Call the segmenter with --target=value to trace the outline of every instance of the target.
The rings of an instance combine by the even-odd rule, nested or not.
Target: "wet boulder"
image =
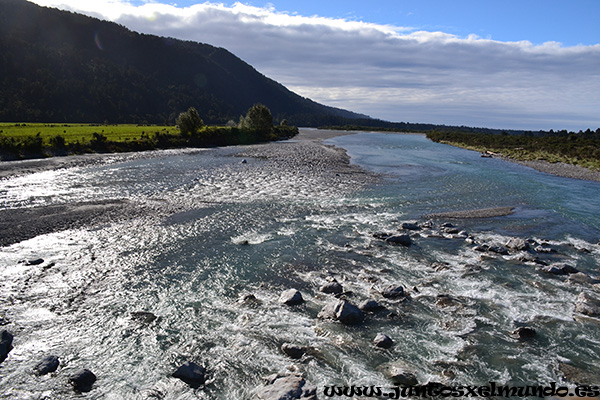
[[[321,319],[332,319],[337,320],[346,325],[352,325],[361,323],[364,318],[364,313],[356,306],[344,300],[341,300],[336,302],[327,304],[319,313],[317,317]]]
[[[384,287],[381,291],[381,295],[386,298],[391,298],[391,299],[404,297],[406,295],[404,289],[402,285],[391,285]]]
[[[206,369],[192,362],[187,361],[180,366],[172,375],[172,376],[181,380],[186,383],[193,388],[197,388],[204,384],[206,379]]]
[[[374,312],[382,310],[386,308],[374,299],[367,299],[365,300],[359,304],[358,308],[363,311],[366,312]]]
[[[529,244],[525,239],[519,238],[512,238],[505,244],[507,248],[519,251],[525,251],[530,249],[530,245]]]
[[[156,315],[150,312],[141,311],[137,311],[135,312],[131,312],[131,318],[141,323],[149,324],[153,322],[153,321],[157,319]]]
[[[58,357],[50,355],[44,358],[33,368],[34,372],[38,375],[45,375],[49,373],[54,372],[57,370],[60,363]]]
[[[377,368],[395,385],[400,386],[411,386],[418,385],[418,381],[416,375],[412,371],[412,367],[402,361],[393,362],[384,364]]]
[[[293,359],[298,359],[302,358],[307,351],[307,348],[305,347],[289,343],[284,343],[281,347],[282,352],[289,357]]]
[[[408,247],[412,244],[412,240],[409,235],[403,234],[405,235],[396,235],[390,236],[385,239],[385,242],[391,244],[395,245],[399,245]]]
[[[274,375],[266,379],[266,383],[262,386],[256,389],[252,399],[257,400],[317,400],[317,388],[309,383],[300,375],[294,375],[283,376],[279,375]]]
[[[537,334],[534,328],[523,326],[525,327],[520,327],[514,330],[511,334],[520,340],[529,340],[535,338]]]
[[[13,335],[9,332],[7,330],[3,330],[0,334],[0,363],[4,361],[6,358],[8,354],[13,348],[12,344],[13,342]]]
[[[97,379],[95,375],[90,370],[86,369],[80,369],[74,373],[69,377],[69,381],[75,391],[80,392],[88,392],[92,390],[93,385]]]
[[[576,300],[575,307],[575,312],[591,317],[600,318],[600,299],[597,298],[585,292],[581,292],[578,296]]]
[[[380,333],[378,333],[374,339],[374,343],[375,347],[386,349],[387,349],[391,348],[394,344],[393,340],[388,336],[384,334]]]
[[[509,254],[507,249],[505,247],[497,245],[493,245],[488,247],[488,251],[491,252],[502,255],[507,255]]]
[[[29,266],[38,265],[42,264],[44,261],[43,259],[39,258],[35,259],[26,260],[25,265]]]
[[[554,275],[564,275],[575,274],[579,272],[580,271],[575,268],[567,264],[551,264],[553,265],[546,266],[541,270],[545,272]]]
[[[298,290],[294,289],[290,289],[285,291],[280,295],[279,302],[286,305],[297,305],[301,304],[305,301],[304,300],[301,293]]]
[[[403,224],[402,222],[401,228],[405,230],[421,230],[421,227],[415,223],[413,222],[404,222]]]
[[[343,288],[341,284],[338,282],[334,280],[334,281],[329,282],[321,286],[319,290],[324,293],[338,295],[336,294],[340,294],[343,292]]]
[[[391,234],[386,232],[380,231],[373,233],[372,236],[377,239],[384,240],[393,235]]]

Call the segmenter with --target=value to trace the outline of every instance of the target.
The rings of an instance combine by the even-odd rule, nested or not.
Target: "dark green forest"
[[[280,84],[266,77],[225,49],[199,43],[136,33],[120,25],[65,11],[38,6],[23,0],[0,0],[0,122],[93,122],[98,123],[173,124],[178,114],[191,106],[196,107],[206,124],[224,124],[230,120],[237,121],[254,103],[263,103],[270,109],[276,122],[286,119],[290,124],[311,126],[365,116],[319,104],[295,94]]]

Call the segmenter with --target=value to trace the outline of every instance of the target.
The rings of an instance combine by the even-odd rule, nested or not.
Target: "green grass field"
[[[151,136],[157,133],[178,135],[179,131],[176,126],[144,126],[124,124],[116,125],[78,124],[54,124],[32,123],[0,123],[0,136],[22,139],[31,136],[35,136],[39,133],[43,141],[44,145],[48,145],[50,139],[56,136],[61,136],[65,139],[65,143],[69,144],[77,142],[86,143],[92,139],[94,133],[102,134],[110,141],[121,142],[140,139],[142,135]]]

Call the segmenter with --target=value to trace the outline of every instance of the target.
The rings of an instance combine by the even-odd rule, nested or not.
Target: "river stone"
[[[520,340],[526,340],[534,338],[537,335],[536,330],[530,327],[520,327],[516,329],[511,333],[515,336]]]
[[[186,361],[172,374],[172,376],[181,380],[189,385],[194,388],[198,388],[205,383],[206,369],[192,362]]]
[[[13,335],[9,332],[7,330],[3,330],[0,335],[0,363],[4,361],[6,358],[8,354],[13,348],[12,344],[13,340]]]
[[[344,300],[341,300],[334,303],[330,303],[323,307],[323,308],[319,313],[317,317],[323,319],[335,319],[346,325],[351,325],[360,323],[364,318],[364,313],[356,306]]]
[[[148,324],[152,322],[158,318],[153,313],[142,311],[137,311],[135,312],[131,312],[131,318],[139,322]]]
[[[564,271],[560,268],[556,266],[550,265],[551,266],[546,266],[541,269],[541,271],[553,275],[559,275],[557,276],[567,275],[568,273]]]
[[[69,380],[75,391],[80,392],[87,392],[91,391],[93,385],[97,378],[90,370],[86,369],[81,369],[76,372],[69,377]]]
[[[386,232],[382,232],[380,231],[372,234],[373,237],[379,239],[384,240],[393,235],[391,234]]]
[[[375,338],[374,341],[374,345],[377,347],[386,349],[391,348],[394,344],[393,340],[388,336],[384,334],[380,333],[378,333]]]
[[[60,363],[58,357],[54,356],[47,356],[38,363],[34,368],[34,372],[38,375],[44,375],[56,371]]]
[[[283,292],[280,297],[279,302],[288,305],[297,305],[301,304],[305,301],[304,300],[301,294],[298,290],[294,289],[290,289]]]
[[[306,348],[301,346],[289,343],[284,343],[281,347],[282,352],[292,359],[299,359],[303,357],[307,350]]]
[[[275,377],[270,379],[266,384],[258,388],[255,393],[253,398],[257,400],[317,400],[317,388],[306,382],[302,376],[296,375],[280,376],[276,375]]]
[[[35,259],[27,260],[25,264],[29,266],[38,265],[43,263],[44,261],[43,259],[39,258]]]
[[[399,285],[389,285],[381,290],[381,293],[383,297],[388,298],[396,298],[403,297],[405,296],[405,292],[403,286]]]
[[[331,294],[340,294],[343,292],[343,288],[341,284],[340,283],[336,281],[332,281],[325,284],[320,287],[320,291],[324,293]]]
[[[600,317],[600,300],[596,298],[585,292],[581,292],[578,296],[576,300],[575,307],[575,311],[582,314],[596,318]]]
[[[409,246],[413,243],[409,235],[403,234],[405,235],[396,235],[388,237],[384,240],[388,243],[396,245]]]
[[[415,223],[409,222],[404,222],[403,224],[402,222],[401,228],[405,230],[421,230],[421,227]]]
[[[412,372],[410,367],[406,364],[399,361],[385,364],[379,367],[379,368],[386,377],[391,380],[394,385],[401,386],[411,386],[418,385],[418,381],[414,373]]]
[[[383,310],[385,307],[380,304],[380,303],[373,299],[367,299],[358,305],[359,309],[366,312],[373,312]]]
[[[525,240],[521,238],[512,238],[506,243],[506,247],[507,247],[514,250],[523,251],[528,250],[530,247],[529,243]]]
[[[493,246],[489,246],[488,251],[496,253],[502,255],[508,255],[508,251],[505,247],[497,245],[491,245]]]

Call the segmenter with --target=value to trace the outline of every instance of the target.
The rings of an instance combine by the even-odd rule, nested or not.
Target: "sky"
[[[600,0],[506,0],[500,1],[468,0],[312,0],[294,1],[288,0],[225,2],[200,2],[193,0],[32,0],[37,4],[70,10],[113,21],[139,32],[196,41],[226,48],[265,75],[281,83],[294,92],[324,104],[349,110],[386,120],[511,129],[580,130],[600,128]]]

